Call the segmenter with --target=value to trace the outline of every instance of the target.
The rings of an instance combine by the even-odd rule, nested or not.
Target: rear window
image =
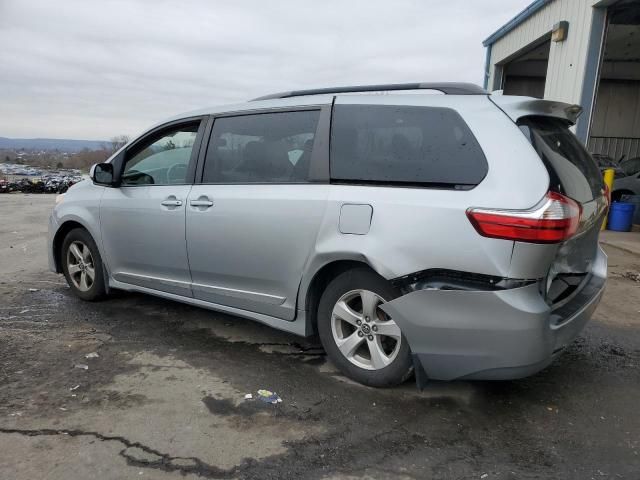
[[[429,185],[447,187],[471,187],[477,185],[486,175],[488,168],[483,152],[469,128],[457,112],[449,108],[375,105],[335,105],[332,117],[330,171],[332,180],[340,182],[386,184]]]
[[[570,131],[568,122],[552,117],[534,117],[519,119],[518,124],[537,152],[545,165],[550,175],[551,189],[568,196],[579,202],[588,202],[601,195],[601,191],[604,186],[601,173],[595,161],[575,135]]]

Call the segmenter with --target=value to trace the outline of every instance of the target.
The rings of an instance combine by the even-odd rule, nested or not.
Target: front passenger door
[[[184,122],[174,123],[156,130],[136,142],[126,151],[118,188],[106,188],[101,200],[100,213],[102,240],[107,261],[112,277],[120,282],[184,296],[191,296],[191,280],[187,256],[185,234],[185,205],[191,187],[204,125],[203,119],[199,118]]]

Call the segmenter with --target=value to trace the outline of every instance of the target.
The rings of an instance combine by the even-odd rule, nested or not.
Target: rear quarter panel
[[[335,260],[348,259],[366,262],[383,277],[391,279],[431,268],[443,268],[505,277],[509,274],[514,242],[482,237],[475,230],[466,216],[466,210],[471,207],[514,209],[527,209],[537,204],[547,191],[549,184],[548,173],[535,152],[517,126],[485,96],[405,95],[351,96],[344,95],[335,99],[338,104],[370,104],[453,107],[464,118],[483,150],[488,164],[488,173],[481,183],[471,190],[457,190],[332,184],[329,190],[328,205],[315,248],[306,269],[299,300],[303,299],[312,277],[323,265]],[[343,234],[339,228],[340,208],[345,204],[367,204],[373,207],[370,230],[366,235]]]

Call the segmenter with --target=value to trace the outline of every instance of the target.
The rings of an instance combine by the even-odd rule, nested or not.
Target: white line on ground
[[[0,307],[0,310],[18,309],[33,308],[47,308],[52,306],[56,306],[59,304],[55,303],[49,303],[49,304],[27,305],[16,306],[12,306]]]

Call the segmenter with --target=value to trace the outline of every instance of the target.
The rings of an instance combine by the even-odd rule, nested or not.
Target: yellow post
[[[611,195],[615,174],[615,170],[611,168],[604,170],[603,175],[604,183],[607,185],[609,194],[609,204],[611,201]],[[601,227],[601,230],[605,230],[607,224],[608,216],[608,212]]]

